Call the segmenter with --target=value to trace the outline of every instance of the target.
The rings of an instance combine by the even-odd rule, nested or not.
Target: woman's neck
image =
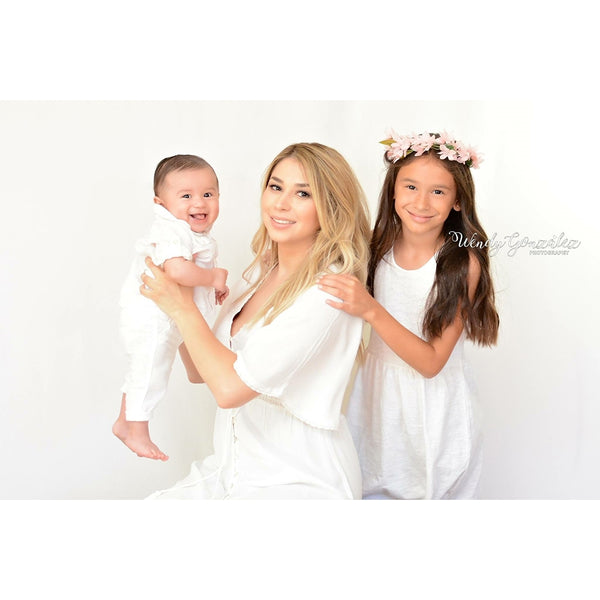
[[[295,273],[305,259],[311,247],[300,247],[280,244],[277,249],[278,259],[277,274],[277,278],[281,280],[287,279]]]

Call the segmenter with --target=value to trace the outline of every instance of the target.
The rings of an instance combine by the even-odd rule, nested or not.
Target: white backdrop
[[[186,474],[192,460],[210,452],[214,402],[205,388],[187,383],[181,365],[176,363],[167,396],[150,427],[154,439],[172,458],[165,464],[135,457],[109,431],[118,411],[124,360],[117,333],[117,295],[132,255],[133,244],[152,220],[152,173],[159,159],[177,153],[198,153],[213,165],[221,182],[221,213],[213,232],[219,243],[220,265],[229,269],[232,283],[250,261],[249,243],[258,223],[259,184],[266,165],[284,146],[297,141],[318,141],[338,149],[355,169],[369,200],[373,216],[384,171],[380,141],[391,126],[400,133],[445,130],[481,149],[486,159],[475,175],[479,215],[488,234],[499,241],[552,239],[561,236],[581,243],[567,255],[532,255],[526,246],[512,253],[506,245],[492,258],[501,322],[499,345],[492,349],[470,348],[485,418],[485,458],[481,489],[482,498],[600,498],[600,410],[595,377],[600,361],[597,345],[599,318],[592,301],[598,296],[597,193],[592,180],[593,142],[599,134],[591,125],[592,105],[540,102],[380,102],[342,101],[288,102],[0,102],[1,285],[0,452],[3,457],[0,499],[80,499],[141,498]]]

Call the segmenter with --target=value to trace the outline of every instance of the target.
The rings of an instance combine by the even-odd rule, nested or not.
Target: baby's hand
[[[220,268],[213,268],[213,286],[217,292],[223,292],[228,289],[226,285],[227,275],[228,277],[228,271],[224,269]]]
[[[217,305],[222,305],[226,298],[228,297],[229,293],[229,289],[226,285],[224,291],[219,291],[215,290],[215,300]]]

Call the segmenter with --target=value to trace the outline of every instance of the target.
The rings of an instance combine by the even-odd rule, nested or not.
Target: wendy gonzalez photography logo
[[[469,237],[460,232],[450,231],[448,233],[452,240],[461,247],[478,248],[489,247],[489,256],[494,256],[503,248],[511,258],[523,249],[529,249],[529,255],[568,255],[570,251],[578,248],[581,244],[580,240],[566,238],[564,231],[549,238],[531,238],[518,232],[514,232],[501,238],[495,233],[487,240],[478,239],[476,232]]]

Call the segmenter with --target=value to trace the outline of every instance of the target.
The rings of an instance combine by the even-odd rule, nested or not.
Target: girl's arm
[[[153,277],[143,274],[141,279],[144,283],[140,288],[141,294],[155,302],[176,324],[183,338],[188,353],[199,374],[210,389],[220,407],[231,408],[243,405],[259,394],[247,386],[239,377],[233,367],[237,355],[219,342],[210,329],[193,301],[192,288],[182,287],[169,277],[147,257],[146,264],[152,273]]]
[[[179,347],[179,352],[187,374],[188,378],[191,383],[204,383],[204,381],[198,372],[186,347],[184,342]]]
[[[453,322],[445,328],[440,336],[429,341],[424,340],[410,331],[393,318],[367,291],[355,277],[347,275],[327,275],[320,278],[319,287],[325,291],[339,298],[343,303],[327,299],[327,303],[352,315],[357,316],[368,322],[382,339],[399,357],[425,377],[430,378],[438,374],[445,365],[463,330],[463,321],[458,313]],[[480,275],[480,265],[472,255],[469,262],[468,279],[469,298],[473,299]]]

